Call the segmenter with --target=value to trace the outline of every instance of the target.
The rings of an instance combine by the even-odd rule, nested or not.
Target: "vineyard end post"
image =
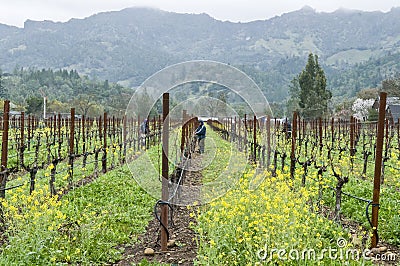
[[[74,153],[74,149],[75,131],[75,108],[71,108],[70,113],[70,135],[69,157],[69,184],[72,185],[73,175],[73,171]]]
[[[163,93],[163,116],[162,139],[162,201],[167,203],[169,194],[168,187],[168,171],[169,173],[168,164],[168,154],[169,148],[168,150],[169,140],[169,93]],[[168,205],[162,203],[161,208],[161,223],[165,226],[161,226],[161,251],[167,251],[168,233]]]
[[[374,179],[373,197],[372,206],[372,220],[373,232],[371,240],[371,244],[372,248],[376,248],[378,241],[378,235],[377,231],[378,225],[379,200],[380,194],[380,188],[382,169],[382,159],[383,143],[385,122],[386,108],[386,101],[387,93],[381,92],[380,94],[379,113],[377,129],[376,152],[375,162]]]
[[[8,141],[9,121],[10,101],[5,99],[4,103],[3,124],[2,145],[1,165],[1,169],[2,173],[0,175],[0,188],[4,189],[0,191],[0,196],[1,198],[5,198],[5,190],[4,190],[6,183],[7,179],[7,175],[6,171],[7,167],[8,151]]]

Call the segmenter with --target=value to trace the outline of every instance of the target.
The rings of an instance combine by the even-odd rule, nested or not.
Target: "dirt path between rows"
[[[138,237],[138,242],[132,247],[126,247],[123,255],[123,259],[114,265],[124,266],[139,263],[144,260],[149,262],[153,262],[180,265],[193,265],[197,255],[197,236],[192,228],[196,224],[195,215],[191,213],[196,213],[198,207],[190,207],[173,205],[173,213],[172,217],[173,223],[169,225],[169,229],[170,239],[173,246],[168,247],[168,251],[161,253],[160,238],[160,223],[155,217],[150,221],[146,229],[146,232]],[[202,179],[201,171],[197,171],[201,162],[201,155],[193,154],[190,161],[190,165],[185,173],[184,178],[185,191],[180,194],[180,197],[185,203],[186,199],[200,198],[200,191],[199,187]],[[154,255],[145,255],[144,252],[148,247],[154,250]]]

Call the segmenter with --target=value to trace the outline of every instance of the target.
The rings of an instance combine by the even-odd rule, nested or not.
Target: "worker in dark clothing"
[[[286,136],[286,138],[291,138],[292,128],[292,126],[290,122],[289,121],[285,121],[283,125],[282,132],[287,134],[285,134]]]
[[[204,153],[205,140],[206,134],[206,128],[203,121],[200,120],[199,122],[199,126],[197,128],[195,132],[195,134],[197,137],[199,147],[199,151],[197,151],[201,154]]]
[[[149,133],[150,133],[148,120],[146,119],[144,119],[140,126],[140,132],[139,139],[140,139],[139,143],[144,147],[146,146],[146,139]]]

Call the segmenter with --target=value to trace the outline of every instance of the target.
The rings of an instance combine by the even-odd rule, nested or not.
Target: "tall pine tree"
[[[388,93],[389,96],[394,97],[399,97],[400,95],[400,74],[398,74],[398,76],[394,78],[390,79],[387,79],[382,82],[382,90]]]
[[[299,75],[298,80],[300,88],[299,99],[299,105],[301,109],[302,116],[307,119],[322,117],[327,114],[328,108],[328,102],[331,98],[332,94],[326,87],[327,82],[326,79],[325,74],[318,62],[318,56],[310,53],[308,59],[307,65]]]
[[[297,75],[291,82],[289,86],[289,93],[290,97],[286,103],[287,112],[287,116],[291,117],[291,115],[294,111],[299,112],[300,110],[299,101],[300,103],[300,89],[298,77]]]
[[[1,69],[0,70],[0,98],[2,99],[6,99],[8,98],[8,94],[6,89],[4,85],[3,78],[3,73]]]

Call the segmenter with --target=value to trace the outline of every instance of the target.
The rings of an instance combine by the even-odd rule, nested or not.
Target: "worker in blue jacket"
[[[204,153],[205,140],[206,134],[206,128],[203,121],[199,120],[199,125],[195,131],[195,135],[196,135],[198,140],[199,150],[198,152],[201,154]]]

